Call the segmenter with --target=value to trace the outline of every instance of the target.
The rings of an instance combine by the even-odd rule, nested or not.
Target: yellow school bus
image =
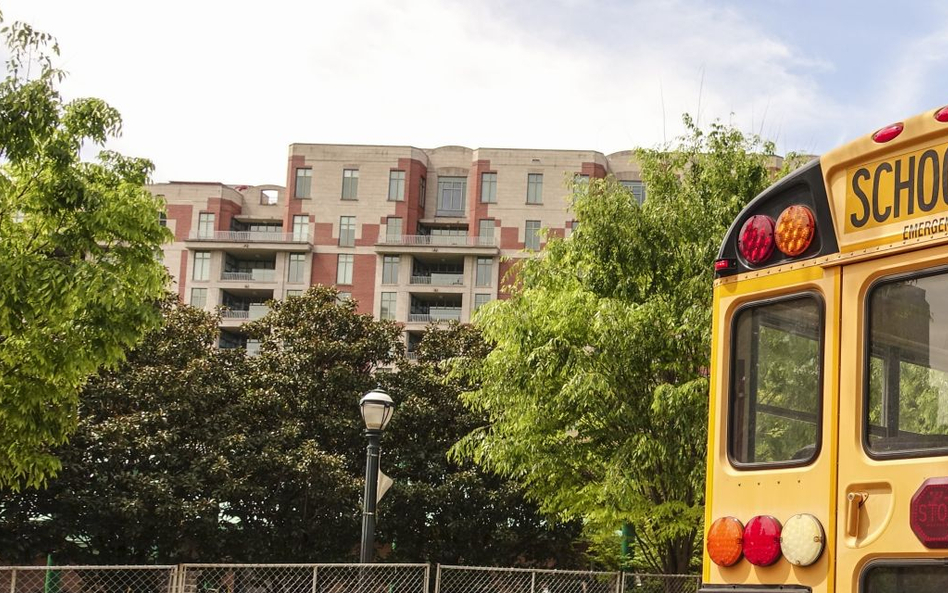
[[[793,591],[855,593],[948,592],[948,106],[893,124],[827,153],[767,189],[747,206],[728,231],[715,266],[713,336],[704,558],[702,593]]]

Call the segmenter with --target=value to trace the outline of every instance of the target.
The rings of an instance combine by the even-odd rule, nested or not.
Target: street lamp
[[[365,433],[368,442],[367,447],[366,470],[360,559],[361,563],[371,563],[374,555],[374,540],[380,449],[380,436],[391,418],[394,410],[394,403],[390,396],[379,388],[366,394],[360,401],[361,414],[366,428]]]

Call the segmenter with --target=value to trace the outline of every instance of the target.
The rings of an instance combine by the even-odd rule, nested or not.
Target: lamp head
[[[394,402],[388,394],[380,389],[376,389],[364,395],[360,402],[361,413],[367,430],[372,430],[379,431],[384,430],[393,414],[394,408]]]

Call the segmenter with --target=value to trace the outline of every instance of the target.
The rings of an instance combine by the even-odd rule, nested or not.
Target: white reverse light
[[[781,534],[781,550],[784,557],[792,564],[798,566],[808,566],[816,562],[821,555],[825,544],[825,535],[822,526],[817,518],[810,514],[797,514],[788,519],[784,525]]]

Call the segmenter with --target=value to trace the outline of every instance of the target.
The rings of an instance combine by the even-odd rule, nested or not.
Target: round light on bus
[[[758,566],[768,566],[776,562],[781,556],[780,538],[781,534],[781,526],[778,520],[771,516],[754,516],[747,524],[744,530],[743,547],[744,555],[751,564]]]
[[[741,255],[751,264],[759,264],[767,260],[772,254],[774,247],[774,221],[767,215],[754,215],[744,223],[739,236],[738,245]]]
[[[934,118],[938,121],[943,123],[948,122],[948,105],[937,110],[934,114]]]
[[[802,253],[809,247],[813,240],[815,225],[815,218],[811,210],[805,206],[795,205],[785,209],[777,219],[775,233],[775,241],[778,249],[787,256],[794,257]]]
[[[878,143],[885,143],[897,137],[903,130],[903,123],[899,122],[894,124],[881,128],[872,135],[873,140]]]
[[[783,555],[791,564],[799,566],[808,566],[816,562],[823,552],[825,541],[825,535],[822,526],[817,518],[810,514],[798,514],[793,516],[784,524],[781,534],[781,550]]]
[[[743,554],[742,546],[743,526],[739,520],[733,517],[723,517],[718,519],[711,525],[707,537],[707,548],[710,559],[719,566],[728,567],[733,565],[739,561]]]

